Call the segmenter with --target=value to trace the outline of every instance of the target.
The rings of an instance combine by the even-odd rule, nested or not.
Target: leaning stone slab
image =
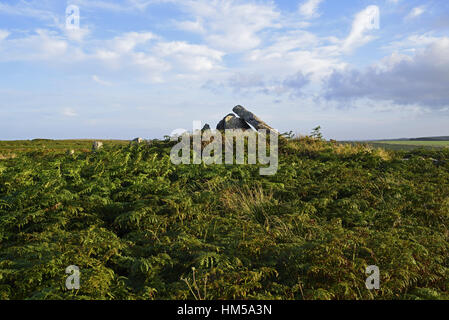
[[[277,131],[273,128],[267,124],[251,112],[245,109],[243,106],[238,105],[233,108],[233,110],[238,116],[256,129],[256,130],[260,130],[264,129],[269,131],[273,131],[277,133]]]

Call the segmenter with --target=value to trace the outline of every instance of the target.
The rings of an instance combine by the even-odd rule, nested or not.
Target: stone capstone
[[[263,121],[254,114],[243,107],[239,105],[238,105],[233,108],[234,112],[242,119],[247,123],[254,127],[256,130],[260,130],[265,129],[265,130],[277,132],[277,131]]]
[[[250,130],[251,128],[244,120],[238,117],[237,117],[233,114],[229,114],[223,118],[218,124],[216,128],[218,130],[237,129],[246,130]]]

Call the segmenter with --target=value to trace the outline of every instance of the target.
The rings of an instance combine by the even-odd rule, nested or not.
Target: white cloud
[[[420,49],[413,56],[394,54],[377,64],[362,71],[356,70],[347,70],[334,72],[327,84],[327,97],[333,99],[344,99],[367,98],[379,101],[383,100],[392,101],[397,104],[408,105],[416,104],[436,108],[449,107],[449,38],[445,37],[439,39],[424,49]]]
[[[352,25],[352,28],[350,33],[343,43],[342,48],[344,52],[350,52],[354,49],[361,46],[374,39],[372,35],[366,34],[372,30],[378,28],[377,22],[379,21],[380,17],[380,11],[378,6],[369,6],[363,10],[356,15]]]
[[[119,36],[114,38],[115,39],[111,42],[111,46],[114,51],[121,53],[125,53],[133,51],[137,45],[144,44],[153,39],[157,38],[153,33],[149,32],[129,32]]]
[[[101,79],[96,75],[93,75],[92,78],[93,81],[104,86],[111,86],[112,84],[112,83],[105,81]]]
[[[116,1],[94,0],[70,0],[68,4],[73,4],[81,7],[84,9],[97,9],[108,10],[116,12],[132,12],[145,11],[147,7],[158,1],[150,0],[127,0],[123,3]]]
[[[190,44],[186,42],[175,41],[173,42],[160,42],[155,46],[154,51],[160,58],[171,58],[176,62],[179,70],[187,70],[199,72],[202,71],[209,71],[215,68],[219,67],[219,63],[220,63],[224,54],[223,52],[206,47],[208,46]]]
[[[406,19],[412,19],[420,16],[424,13],[426,12],[426,6],[420,6],[413,8],[410,12],[406,17]]]
[[[206,31],[204,27],[202,22],[198,19],[194,21],[187,20],[185,21],[175,21],[174,24],[177,28],[183,31],[198,33],[203,33]]]
[[[155,73],[159,74],[171,70],[171,64],[167,61],[154,55],[146,53],[140,52],[133,52],[129,57],[129,64],[137,66],[143,68],[143,71],[148,72]],[[160,78],[160,77],[156,75],[155,79],[158,79],[158,83]]]
[[[4,39],[2,43],[2,48],[0,51],[0,61],[40,60],[53,60],[66,56],[68,52],[69,45],[66,40],[55,33],[47,30],[39,29],[32,34],[25,37],[12,39],[8,38]],[[72,57],[73,58],[76,52],[74,50]]]
[[[62,112],[63,115],[67,117],[75,117],[79,115],[71,108],[64,108]]]
[[[132,32],[118,36],[112,40],[106,41],[106,46],[99,46],[95,53],[95,58],[118,70],[128,67],[138,67],[152,74],[152,78],[160,82],[163,78],[167,78],[168,74],[162,75],[170,70],[178,74],[184,73],[208,71],[219,67],[224,53],[220,51],[212,49],[204,45],[191,44],[184,41],[165,41],[152,33],[148,32]]]
[[[82,42],[90,33],[90,32],[89,28],[85,27],[87,28],[70,29],[64,28],[62,29],[64,32],[67,38],[67,39],[78,42]]]
[[[129,6],[130,6],[137,9],[142,11],[146,10],[147,7],[153,3],[154,3],[154,1],[148,0],[127,0]]]
[[[10,34],[8,31],[4,30],[1,30],[0,28],[0,41],[1,41],[7,38]]]
[[[273,42],[267,47],[250,51],[246,56],[247,66],[246,68],[251,67],[261,73],[275,75],[280,78],[285,79],[299,72],[310,76],[311,80],[317,82],[324,77],[330,74],[332,70],[341,68],[341,63],[338,58],[339,53],[338,40],[330,38],[321,38],[310,32],[304,31],[292,31],[286,33],[273,35]]]
[[[217,49],[227,52],[242,52],[257,47],[262,43],[262,39],[259,33],[265,29],[270,28],[276,28],[280,26],[277,21],[281,14],[276,9],[274,3],[250,3],[234,0],[216,0],[212,1],[200,0],[195,1],[189,0],[184,0],[180,1],[176,1],[187,13],[193,16],[194,22],[190,21],[181,21],[175,24],[180,28],[187,31],[201,32],[207,44]]]
[[[440,38],[432,35],[432,32],[422,34],[415,34],[408,36],[404,39],[398,41],[394,41],[383,47],[383,49],[390,51],[395,51],[414,52],[418,49],[425,47],[441,39]]]
[[[115,72],[128,70],[130,75],[135,74],[152,74],[148,77],[160,80],[160,74],[170,68],[169,62],[149,51],[155,46],[149,41],[158,38],[150,32],[131,32],[122,34],[110,40],[91,40],[87,42],[75,43],[70,42],[68,36],[61,31],[52,31],[39,29],[33,33],[18,37],[4,39],[0,48],[0,61],[22,61],[27,62],[42,61],[51,62],[53,66],[62,65],[85,64],[98,70],[106,69]]]
[[[157,44],[153,41],[159,40],[159,37],[150,32],[129,32],[120,35],[111,40],[107,40],[96,43],[93,54],[86,58],[98,60],[104,66],[114,71],[128,70],[132,74],[147,74],[151,82],[161,82],[161,73],[169,70],[170,66],[169,62],[151,52],[152,48]]]
[[[342,55],[374,39],[370,33],[375,27],[375,21],[379,16],[379,6],[369,6],[355,15],[350,33],[346,38],[322,37],[288,23],[300,14],[307,18],[317,16],[319,7],[323,0],[310,0],[302,2],[298,11],[291,15],[281,14],[273,1],[246,2],[238,0],[160,0],[177,4],[188,16],[173,22],[178,28],[199,34],[204,40],[196,44],[185,41],[168,41],[151,32],[126,32],[108,40],[96,40],[89,37],[90,29],[86,27],[74,35],[61,28],[57,31],[39,30],[34,34],[22,38],[8,37],[6,31],[0,31],[0,37],[3,41],[0,50],[0,60],[21,60],[74,61],[73,57],[95,67],[91,73],[103,74],[110,78],[109,72],[144,78],[153,82],[166,82],[175,79],[179,80],[194,79],[198,85],[212,79],[225,86],[277,94],[302,92],[307,87],[319,93],[321,82],[336,69],[335,78],[347,64],[342,61]],[[436,38],[430,34],[409,36],[406,40],[391,42],[390,48],[409,50],[417,50],[434,42]],[[396,54],[378,64],[375,72],[386,73],[408,62],[407,56]],[[97,8],[107,8],[111,10],[122,10],[123,2],[117,5],[103,1],[75,0],[71,2]],[[226,65],[224,57],[231,53],[241,53],[243,64],[236,68],[233,64]],[[155,1],[124,0],[135,10],[144,10]],[[112,85],[93,74],[92,81],[102,85]]]
[[[10,4],[0,3],[0,12],[12,15],[26,16],[41,20],[48,21],[54,24],[57,24],[60,18],[54,13],[49,10],[41,9],[44,7],[41,1],[30,0],[29,2],[24,1],[20,1],[15,4]]]
[[[235,93],[244,94],[257,94],[300,96],[306,93],[310,94],[317,91],[323,78],[330,75],[333,70],[340,69],[345,65],[338,60],[338,48],[335,44],[338,40],[331,38],[321,38],[308,31],[294,30],[296,31],[273,33],[269,39],[270,45],[252,50],[245,55],[239,68],[229,68],[222,74],[215,76],[213,80],[207,82],[204,87],[216,92],[222,93],[223,88],[231,88]]]
[[[334,38],[320,38],[310,32],[301,31],[299,25],[293,26],[288,22],[295,18],[290,16],[283,20],[274,2],[261,1],[255,2],[247,2],[239,0],[215,0],[211,1],[201,0],[160,0],[177,4],[189,17],[173,23],[179,28],[200,34],[203,38],[203,44],[193,44],[186,41],[167,41],[151,32],[129,32],[121,34],[110,40],[97,40],[86,37],[91,33],[88,27],[74,34],[69,34],[65,28],[59,27],[59,32],[47,32],[50,36],[44,37],[41,44],[34,40],[24,52],[40,52],[39,45],[47,49],[47,59],[51,59],[51,53],[71,62],[73,56],[88,63],[93,60],[99,62],[97,68],[103,67],[115,72],[122,70],[139,73],[146,73],[159,82],[171,77],[180,77],[197,76],[197,80],[220,76],[222,81],[236,73],[232,66],[225,67],[223,59],[229,53],[242,53],[248,65],[241,68],[243,72],[251,72],[258,69],[265,73],[273,74],[276,79],[267,80],[267,83],[285,83],[299,73],[308,75],[312,80],[317,81],[329,74],[331,70],[340,68],[343,64],[337,59],[341,51],[342,42]],[[107,8],[111,10],[120,10],[111,3],[100,1],[73,0],[69,3],[79,4],[82,8]],[[303,4],[305,13],[315,13],[321,1],[308,1]],[[125,0],[135,8],[139,7],[143,10],[154,1],[140,1]],[[364,36],[362,31],[358,35],[353,25],[353,31],[345,43],[349,47],[353,46],[350,39]],[[20,56],[16,59],[28,59],[32,57]],[[288,25],[289,31],[283,30],[284,24]],[[92,71],[104,74],[103,70]],[[29,41],[24,38],[22,42]]]
[[[301,15],[307,18],[313,18],[319,16],[318,12],[317,12],[320,5],[323,1],[324,0],[308,0],[299,5],[299,11]]]

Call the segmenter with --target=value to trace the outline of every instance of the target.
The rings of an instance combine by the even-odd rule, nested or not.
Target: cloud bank
[[[390,100],[400,105],[419,104],[429,107],[438,108],[449,106],[449,37],[439,39],[430,45],[411,56],[407,55],[394,54],[379,63],[364,70],[347,69],[333,72],[327,82],[326,95],[327,99],[335,99],[344,100],[358,98],[367,98],[375,100]]]

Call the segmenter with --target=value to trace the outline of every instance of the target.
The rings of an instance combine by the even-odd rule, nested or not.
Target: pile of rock
[[[252,130],[252,128],[259,130],[264,129],[268,131],[272,131],[277,132],[277,131],[263,121],[258,117],[251,112],[244,108],[243,106],[238,105],[233,108],[233,112],[236,114],[231,113],[224,117],[218,124],[216,128],[218,130],[225,131],[223,130],[231,129]],[[208,129],[209,131],[210,127],[207,123],[203,128],[203,131]]]
[[[144,139],[140,137],[138,137],[134,139],[129,143],[132,145],[138,145],[143,144],[150,145],[154,142],[151,140]]]
[[[244,131],[249,130],[265,130],[279,134],[275,129],[270,126],[254,114],[240,105],[238,105],[233,108],[233,112],[227,115],[217,124],[216,129],[222,131],[232,129],[237,130],[239,129]],[[129,143],[134,144],[140,144],[145,142],[149,145],[152,144],[152,140],[146,140],[139,137],[134,139]],[[93,152],[99,151],[103,146],[102,142],[95,141],[92,148]],[[201,131],[211,130],[210,124],[205,124]]]

